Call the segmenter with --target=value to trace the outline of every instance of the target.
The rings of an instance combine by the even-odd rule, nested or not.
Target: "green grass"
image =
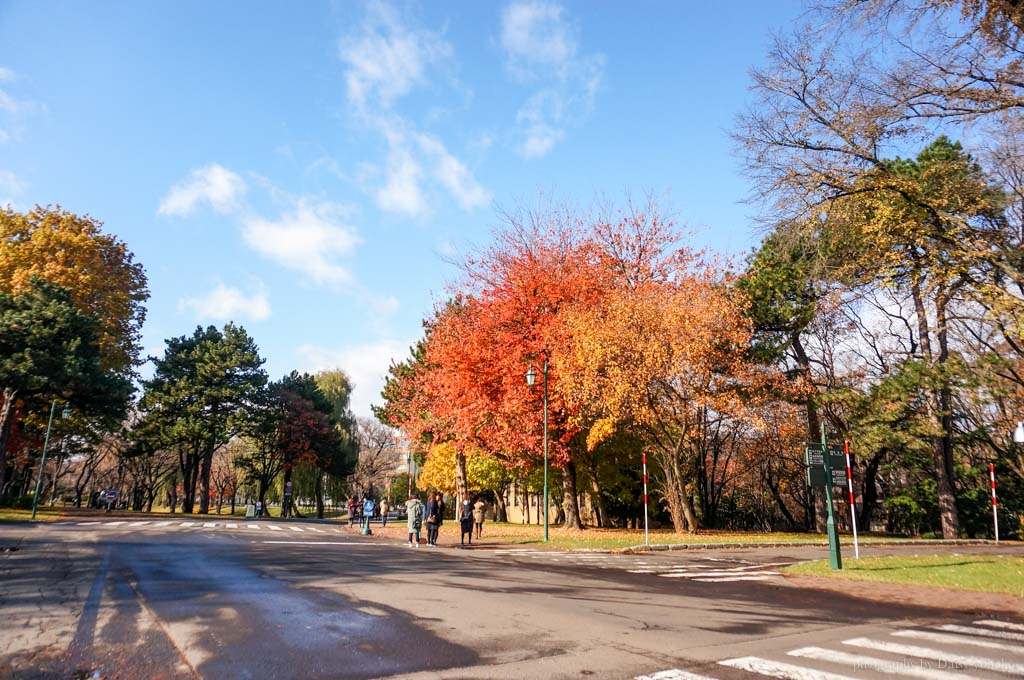
[[[7,522],[30,521],[32,513],[31,509],[24,509],[0,507],[0,522]],[[41,507],[37,509],[36,521],[54,521],[60,518],[63,513],[63,508],[59,507],[50,508],[48,507]]]
[[[550,540],[546,545],[543,541],[543,527],[536,525],[487,522],[484,526],[483,542],[569,550],[604,549],[619,549],[644,545],[644,534],[643,530],[590,528],[582,531],[568,531],[556,526],[550,528]],[[650,531],[650,545],[678,545],[683,544],[697,546],[733,543],[753,545],[772,543],[796,543],[821,544],[827,540],[825,536],[812,533],[704,531],[693,534],[678,534],[668,529]],[[446,530],[458,535],[457,523],[447,520],[444,526]],[[865,542],[896,541],[900,539],[891,537],[872,537]]]
[[[843,570],[832,570],[827,559],[796,564],[783,570],[787,573],[792,574],[898,584],[919,585],[962,590],[1009,594],[1024,598],[1024,558],[969,555],[913,557],[878,557],[844,561]]]

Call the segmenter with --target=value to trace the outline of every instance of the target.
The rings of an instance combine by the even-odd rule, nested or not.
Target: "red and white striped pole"
[[[859,549],[856,518],[855,498],[851,465],[850,448],[849,441],[844,439],[844,450],[846,465],[846,473],[848,486],[849,502],[855,552],[855,558],[859,560]]]
[[[645,545],[649,545],[648,514],[648,479],[646,463],[646,452],[642,453],[643,478],[644,517],[645,539]]]
[[[995,542],[999,543],[999,535],[997,506],[996,485],[994,471],[994,464],[990,463],[990,479],[994,528]]]

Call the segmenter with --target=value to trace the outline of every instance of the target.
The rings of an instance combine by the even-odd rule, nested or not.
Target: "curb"
[[[765,548],[818,547],[828,547],[828,540],[822,541],[746,543],[693,543],[642,545],[599,552],[609,552],[621,554],[634,554],[657,551]],[[870,541],[860,541],[860,545],[883,546],[923,546],[946,545],[997,545],[994,541],[990,539],[910,539],[906,540]],[[848,546],[853,546],[852,541],[840,541],[841,545]]]

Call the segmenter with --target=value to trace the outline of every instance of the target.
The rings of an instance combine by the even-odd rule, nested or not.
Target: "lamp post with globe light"
[[[54,399],[52,403],[42,451],[39,471],[37,477],[37,482],[33,499],[31,520],[36,519],[38,501],[41,491],[42,482],[45,469],[47,449],[58,400]],[[69,404],[64,407],[61,413],[61,417],[65,419],[71,416],[71,408]]]
[[[544,542],[549,542],[549,518],[548,485],[548,362],[546,356],[542,364],[543,381],[543,425],[544,429],[543,440],[544,465],[543,476],[543,498]],[[531,364],[525,376],[527,385],[532,388],[536,379],[535,367]]]

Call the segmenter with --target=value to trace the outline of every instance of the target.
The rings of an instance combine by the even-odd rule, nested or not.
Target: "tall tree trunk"
[[[199,510],[200,514],[208,514],[210,507],[210,494],[212,463],[212,458],[214,454],[214,449],[210,448],[203,453],[200,469],[200,487]]]
[[[523,523],[527,524],[531,524],[530,517],[530,510],[528,485],[524,483],[523,494]]]
[[[495,522],[508,522],[507,507],[505,497],[505,489],[494,491],[495,499]]]
[[[591,470],[592,491],[590,495],[592,500],[591,504],[594,508],[596,523],[599,528],[608,526],[607,515],[604,504],[602,490],[596,470]]]
[[[959,522],[953,483],[953,474],[951,440],[947,440],[945,418],[952,416],[946,412],[942,391],[930,387],[926,390],[926,415],[942,433],[931,437],[931,448],[943,539],[955,539],[959,537]],[[931,344],[931,337],[927,314],[919,281],[916,277],[911,285],[912,299],[914,304],[922,353],[930,367],[934,368],[936,363]],[[943,300],[944,294],[940,291],[936,297],[937,324],[942,330],[945,325],[945,304]],[[938,362],[940,369],[948,356],[948,351],[941,337]],[[940,336],[945,337],[945,331],[941,330]]]
[[[563,506],[565,514],[564,529],[582,529],[584,528],[582,523],[577,502],[576,465],[571,459],[563,467],[562,483],[563,493]],[[543,502],[547,502],[546,498]]]
[[[3,393],[3,403],[0,407],[0,494],[4,489],[7,464],[7,447],[14,419],[14,405],[17,394],[17,390],[8,388],[4,388]]]
[[[875,511],[878,505],[877,486],[876,486],[879,467],[886,453],[884,450],[871,457],[864,470],[864,474],[861,486],[861,497],[862,501],[861,508],[858,518],[858,526],[865,532],[869,532]]]
[[[466,458],[463,450],[459,445],[456,448],[455,482],[457,498],[457,506],[460,505],[465,496],[468,491],[468,487],[466,471]]]
[[[317,519],[323,519],[325,511],[324,504],[324,472],[318,469],[316,476],[315,494],[316,508]]]

